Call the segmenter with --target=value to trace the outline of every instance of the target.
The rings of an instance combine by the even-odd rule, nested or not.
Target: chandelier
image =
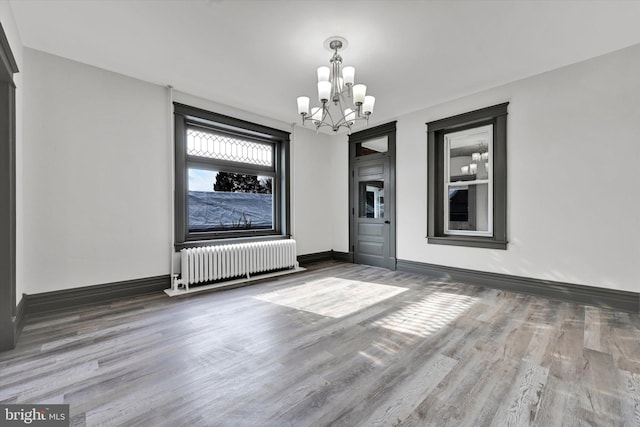
[[[330,61],[332,67],[322,66],[317,69],[318,83],[317,82],[318,96],[321,107],[313,107],[309,110],[310,98],[305,96],[297,97],[298,112],[301,116],[303,125],[310,120],[317,130],[321,127],[330,127],[335,133],[342,127],[347,128],[349,132],[356,121],[364,120],[368,121],[373,111],[375,100],[374,96],[366,95],[366,84],[354,84],[355,68],[351,66],[342,67],[342,57],[337,53],[341,49],[346,48],[347,44],[346,39],[336,36],[326,40],[324,44],[329,50],[334,51]]]

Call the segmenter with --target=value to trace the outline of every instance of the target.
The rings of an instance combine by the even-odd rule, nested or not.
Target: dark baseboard
[[[344,262],[353,263],[353,253],[340,252],[332,250],[329,251],[319,252],[310,254],[300,255],[297,258],[300,265],[305,265],[313,263],[334,260]]]
[[[36,294],[24,295],[25,307],[25,314],[29,315],[66,309],[80,306],[110,302],[116,300],[151,293],[160,292],[170,287],[170,275],[152,277],[111,283]]]
[[[0,352],[13,349],[16,345],[20,334],[24,325],[25,313],[25,300],[24,296],[16,307],[15,316],[7,317],[4,320],[0,325]]]
[[[332,255],[332,259],[338,261],[346,262],[349,263],[353,263],[354,261],[354,257],[352,252],[341,252],[331,250]]]
[[[26,298],[24,294],[20,302],[16,308],[15,327],[15,341],[17,342],[19,336],[22,331],[26,317]]]
[[[302,266],[313,263],[332,260],[332,251],[326,251],[322,252],[314,253],[302,255],[297,256],[298,263]]]
[[[468,284],[544,297],[557,300],[572,302],[633,313],[640,313],[640,294],[632,292],[602,288],[538,279],[464,269],[405,260],[397,260],[397,269],[401,271],[458,281]]]

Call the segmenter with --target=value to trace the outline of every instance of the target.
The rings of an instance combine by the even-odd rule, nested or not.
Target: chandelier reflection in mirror
[[[347,47],[346,39],[336,36],[326,40],[324,44],[329,50],[333,51],[333,55],[330,60],[331,68],[323,65],[317,69],[318,83],[318,99],[322,106],[310,108],[310,98],[305,96],[297,97],[298,112],[301,116],[303,125],[309,121],[314,125],[317,131],[321,127],[330,127],[335,133],[342,128],[347,128],[349,133],[356,121],[368,120],[373,111],[375,100],[374,96],[366,95],[366,84],[355,84],[355,68],[351,66],[342,67],[342,58],[337,51]]]

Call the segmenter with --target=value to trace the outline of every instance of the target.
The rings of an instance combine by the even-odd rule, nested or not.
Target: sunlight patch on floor
[[[385,300],[408,290],[407,288],[331,277],[310,282],[303,285],[290,287],[280,290],[258,295],[254,297],[256,299],[329,317],[338,318],[346,316]]]
[[[426,337],[436,332],[441,328],[462,314],[476,302],[477,298],[463,295],[453,294],[442,292],[436,292],[409,305],[375,322],[374,326],[381,327],[399,332]]]

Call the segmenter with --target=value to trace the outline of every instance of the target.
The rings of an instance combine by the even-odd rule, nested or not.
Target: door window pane
[[[384,181],[372,181],[360,182],[359,191],[359,216],[362,218],[384,218]]]
[[[384,153],[388,151],[388,137],[384,135],[384,137],[373,139],[363,142],[356,144],[356,156],[358,157],[370,155],[375,154]]]
[[[273,177],[246,174],[225,172],[193,168],[188,168],[188,226],[190,232],[247,230],[254,229],[273,229]]]

